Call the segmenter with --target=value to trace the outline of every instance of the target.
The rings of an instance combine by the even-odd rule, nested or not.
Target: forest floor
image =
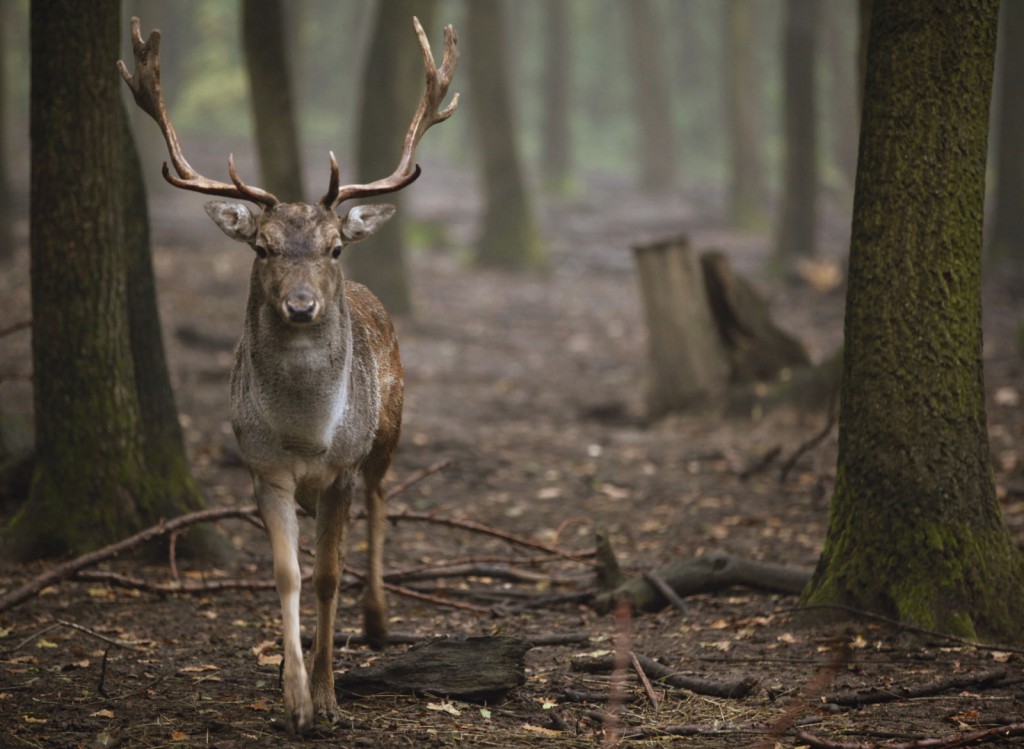
[[[342,701],[343,722],[313,727],[307,744],[361,747],[611,745],[616,734],[626,746],[806,746],[799,732],[856,746],[954,746],[916,741],[960,737],[1024,719],[1022,652],[979,647],[863,619],[836,625],[809,625],[796,617],[797,597],[738,589],[688,597],[685,609],[626,617],[598,614],[573,594],[592,586],[595,529],[605,528],[625,570],[635,573],[714,550],[811,570],[825,536],[836,454],[835,427],[780,479],[781,464],[830,423],[824,410],[777,409],[740,415],[683,414],[648,423],[643,414],[645,335],[630,246],[648,237],[687,231],[697,248],[723,247],[739,271],[760,284],[779,323],[802,339],[817,362],[836,350],[842,335],[843,291],[769,280],[763,271],[771,243],[763,236],[723,231],[698,219],[707,212],[690,194],[632,200],[614,185],[595,185],[585,199],[558,202],[543,216],[553,267],[547,275],[512,275],[474,269],[465,262],[476,212],[471,188],[451,177],[456,196],[424,187],[410,191],[412,215],[445,230],[436,247],[418,248],[412,258],[416,319],[398,323],[407,381],[404,430],[390,485],[445,460],[452,465],[394,496],[390,508],[475,523],[583,557],[573,559],[507,542],[488,532],[427,521],[397,521],[389,528],[387,567],[397,572],[421,569],[425,577],[397,576],[394,582],[440,599],[432,602],[391,591],[392,630],[424,637],[458,634],[577,635],[569,644],[535,646],[527,654],[526,682],[500,703],[479,705],[429,695],[383,694]],[[279,608],[273,589],[162,595],[97,582],[65,581],[0,616],[0,747],[273,747],[291,741],[281,728]],[[194,471],[212,507],[251,504],[251,480],[237,458],[228,421],[227,377],[242,319],[250,256],[208,223],[197,195],[170,198],[154,219],[155,265],[171,370]],[[1024,297],[1005,280],[989,279],[985,290],[986,366],[990,432],[1000,499],[1014,538],[1024,542],[1024,422],[1020,401],[1023,365],[1014,330],[1024,316]],[[574,665],[589,654],[623,651],[627,647],[680,673],[715,680],[752,678],[757,686],[742,699],[712,697],[655,683],[648,693],[631,667],[613,674],[581,672]],[[182,580],[271,579],[269,545],[258,528],[232,519],[218,525],[237,553],[216,566],[177,559]],[[25,251],[0,281],[0,328],[25,316],[29,301]],[[121,558],[99,568],[165,583],[171,580],[170,565]],[[30,371],[28,332],[0,339],[3,371]],[[376,653],[352,643],[336,651],[337,670],[394,656],[404,645]],[[358,583],[347,576],[338,623],[342,633],[358,633]],[[31,404],[29,384],[14,380],[0,385],[0,409],[24,414]],[[0,593],[47,568],[42,564],[0,566]],[[843,689],[894,700],[844,708],[829,700]],[[823,238],[826,256],[841,258],[846,247],[841,220]],[[364,566],[363,528],[356,523],[348,561],[354,569]],[[303,624],[308,634],[315,619],[309,585],[303,591]],[[912,699],[903,691],[943,681],[949,688]],[[462,563],[465,576],[443,577],[443,564]],[[446,185],[445,177],[428,170],[423,180]],[[985,684],[993,669],[1005,669],[1005,677]],[[1019,739],[989,740],[989,746],[1010,746]]]

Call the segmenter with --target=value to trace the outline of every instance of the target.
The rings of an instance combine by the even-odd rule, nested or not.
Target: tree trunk
[[[198,500],[181,455],[172,456],[167,449],[181,451],[180,434],[175,446],[148,444],[157,434],[174,429],[166,424],[144,424],[146,419],[178,419],[153,392],[141,399],[136,384],[144,379],[132,355],[132,335],[157,337],[155,312],[137,314],[153,301],[128,303],[128,283],[146,283],[139,228],[125,230],[127,181],[139,179],[137,167],[129,173],[122,134],[127,127],[116,76],[111,73],[111,61],[117,58],[120,21],[118,2],[107,0],[84,4],[62,0],[31,5],[31,245],[34,392],[36,423],[36,458],[29,500],[4,530],[5,554],[22,559],[91,549],[122,537]],[[145,348],[145,366],[155,366],[163,357],[151,340]],[[161,463],[148,463],[155,451],[165,452]]]
[[[823,8],[823,35],[826,48],[823,62],[827,64],[829,76],[828,86],[825,90],[828,102],[828,111],[824,113],[830,120],[830,150],[832,164],[841,178],[840,192],[846,206],[852,199],[852,187],[855,179],[860,106],[859,81],[857,70],[857,61],[859,40],[855,28],[858,18],[858,8],[846,0],[831,0]]]
[[[997,163],[992,230],[990,245],[993,258],[1011,263],[1019,270],[1024,270],[1024,210],[1021,205],[1024,198],[1024,4],[1018,0],[1003,2],[999,37],[1000,43],[1000,67],[997,118],[995,130]]]
[[[285,18],[281,0],[242,0],[242,36],[249,80],[255,133],[261,168],[261,185],[284,202],[297,202],[303,200],[303,181],[297,129],[293,105],[292,85],[285,41]]]
[[[816,205],[818,176],[815,83],[814,79],[815,41],[819,0],[787,0],[785,13],[783,55],[784,81],[784,99],[783,106],[785,150],[781,208],[776,240],[776,263],[782,270],[789,270],[796,258],[813,256],[815,252],[817,214]]]
[[[508,83],[505,41],[503,33],[501,0],[473,0],[468,4],[467,23],[467,61],[471,90],[469,98],[480,158],[482,187],[485,193],[485,206],[481,234],[477,242],[476,260],[481,265],[513,269],[543,268],[548,260],[536,226],[522,169],[516,138],[515,115]]]
[[[0,264],[10,261],[14,253],[13,212],[11,208],[11,194],[9,183],[6,144],[7,98],[6,94],[7,56],[8,43],[6,38],[11,32],[6,28],[5,19],[0,18],[0,50],[5,50],[0,55]]]
[[[731,149],[731,177],[729,189],[729,223],[736,228],[756,228],[762,223],[764,215],[764,177],[761,153],[761,124],[760,87],[758,83],[753,8],[750,0],[729,0],[725,10],[726,89],[725,93]]]
[[[134,368],[142,437],[143,458],[149,475],[160,478],[151,488],[151,504],[146,510],[146,519],[168,518],[204,508],[205,502],[191,473],[166,360],[158,309],[152,259],[149,216],[143,172],[129,125],[128,114],[121,107],[123,171],[121,183],[123,189],[126,296],[130,343]],[[223,553],[222,539],[210,527],[200,526],[189,533],[186,543],[179,547],[179,552],[206,555]]]
[[[640,167],[640,189],[653,192],[664,191],[672,186],[675,175],[675,157],[673,145],[672,98],[667,78],[667,60],[662,32],[663,20],[659,18],[659,8],[650,0],[632,0],[625,9],[630,39],[633,85],[633,116],[638,124],[637,135],[638,139],[637,154]]]
[[[567,188],[570,177],[572,164],[569,119],[572,37],[570,30],[569,14],[571,9],[568,2],[545,3],[544,10],[544,48],[545,60],[543,130],[543,158],[542,169],[546,185],[557,192],[562,192]]]
[[[964,0],[953,8],[922,0],[875,0],[871,25],[849,270],[837,474],[824,550],[803,601],[810,604],[841,604],[882,614],[906,623],[961,636],[1020,642],[1024,633],[1024,564],[1004,525],[996,497],[987,435],[982,372],[980,269],[987,133],[998,6],[996,0]]]
[[[358,129],[357,173],[359,182],[369,182],[391,174],[398,163],[405,134],[422,93],[423,80],[422,59],[412,27],[412,16],[418,16],[428,36],[435,41],[434,52],[439,52],[433,21],[436,5],[435,0],[390,0],[379,4],[370,47],[364,70]],[[386,196],[398,209],[393,217],[366,246],[353,248],[346,258],[346,267],[352,277],[371,288],[393,315],[408,316],[413,313],[413,307],[404,235],[406,220],[402,207],[404,200],[401,192]]]

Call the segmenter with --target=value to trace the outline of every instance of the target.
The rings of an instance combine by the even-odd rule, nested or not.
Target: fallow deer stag
[[[363,607],[364,630],[370,642],[380,646],[386,639],[387,613],[382,580],[382,550],[386,519],[381,485],[399,438],[404,388],[403,374],[393,325],[379,300],[364,286],[344,280],[339,258],[344,246],[368,238],[392,216],[393,205],[360,205],[339,216],[336,209],[346,200],[398,191],[421,174],[413,159],[416,146],[427,129],[454,114],[459,94],[441,109],[458,62],[457,38],[451,25],[444,29],[444,59],[438,69],[420,21],[413,19],[426,70],[426,89],[406,136],[398,168],[388,177],[366,184],[339,186],[339,168],[332,152],[329,189],[317,204],[282,203],[267,191],[242,183],[229,156],[230,184],[207,179],[194,170],[185,159],[161,94],[158,30],[143,41],[138,18],[131,19],[131,33],[136,68],[133,76],[121,60],[117,64],[137,103],[162,129],[176,176],[164,162],[163,175],[172,185],[188,190],[252,202],[263,209],[257,215],[244,204],[214,201],[205,204],[206,212],[229,237],[248,244],[255,252],[244,324],[231,377],[232,423],[239,447],[252,473],[256,500],[272,546],[275,579],[283,615],[285,724],[290,733],[302,733],[318,712],[333,720],[338,716],[332,664],[334,622],[355,474],[363,476],[368,518],[368,569]],[[316,517],[316,553],[312,580],[318,606],[311,681],[302,658],[299,627],[300,576],[296,503]]]

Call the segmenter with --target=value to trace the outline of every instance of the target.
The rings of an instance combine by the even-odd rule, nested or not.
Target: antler
[[[228,159],[228,169],[232,184],[207,179],[193,169],[182,154],[180,144],[163,99],[160,81],[159,45],[161,36],[159,30],[153,30],[146,41],[141,38],[139,17],[132,17],[131,22],[132,47],[136,65],[135,76],[131,75],[123,61],[117,60],[118,69],[129,87],[138,106],[152,117],[163,133],[168,149],[171,161],[178,176],[171,175],[167,162],[163,164],[162,172],[165,179],[174,186],[197,192],[247,200],[269,208],[279,203],[278,199],[267,191],[244,184],[235,170],[232,154]]]
[[[342,202],[353,198],[364,197],[397,191],[412,183],[420,175],[420,167],[413,163],[415,148],[425,132],[433,125],[449,118],[456,110],[460,94],[455,94],[447,107],[441,111],[440,106],[447,93],[459,59],[456,34],[451,24],[444,28],[444,52],[440,70],[436,66],[428,40],[418,18],[414,17],[413,23],[423,57],[426,76],[426,85],[423,97],[406,134],[402,155],[397,168],[390,176],[367,184],[347,185],[339,188],[338,164],[331,152],[331,177],[329,189],[320,202],[326,208],[333,210]]]

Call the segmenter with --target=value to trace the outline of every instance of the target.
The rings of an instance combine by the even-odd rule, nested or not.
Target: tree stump
[[[339,697],[387,692],[441,695],[468,701],[486,701],[499,699],[512,689],[525,683],[525,654],[532,646],[526,639],[504,636],[461,636],[431,640],[416,646],[392,658],[350,670],[336,679],[336,687]]]
[[[685,237],[634,246],[648,336],[649,377],[646,404],[648,415],[653,417],[717,400],[723,395],[729,378],[729,362],[711,313],[699,262]]]
[[[714,249],[697,258],[684,237],[634,247],[648,336],[649,380],[646,402],[648,415],[655,418],[669,411],[682,410],[723,401],[729,386],[775,380],[785,369],[809,366],[810,358],[800,342],[773,323],[768,306],[750,282],[734,272],[725,254]]]

